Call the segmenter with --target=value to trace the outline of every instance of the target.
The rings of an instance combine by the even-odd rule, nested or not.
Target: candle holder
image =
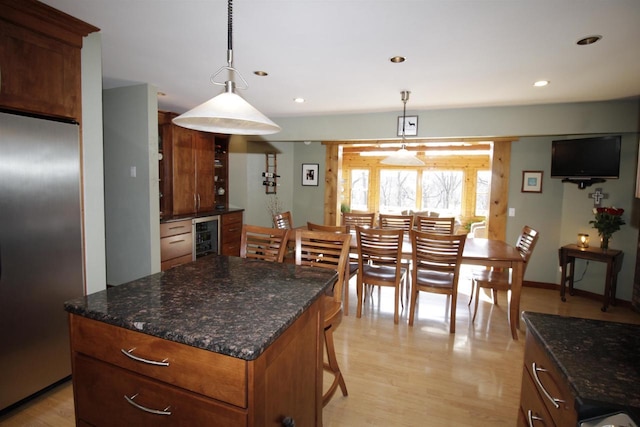
[[[580,248],[588,248],[589,246],[589,234],[579,233],[578,236],[577,242],[577,246]]]

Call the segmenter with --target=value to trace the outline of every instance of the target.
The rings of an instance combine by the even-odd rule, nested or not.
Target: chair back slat
[[[347,225],[353,228],[357,226],[364,226],[373,227],[375,223],[375,212],[369,213],[358,213],[353,212],[349,213],[342,213],[342,224]]]
[[[269,261],[282,262],[284,258],[288,236],[288,230],[244,224],[242,230],[241,238],[240,255],[243,258],[259,259]]]
[[[412,250],[414,269],[425,269],[443,272],[450,272],[458,276],[464,245],[467,235],[449,235],[424,232],[414,230],[411,234]]]
[[[292,215],[290,211],[286,211],[273,215],[273,221],[275,228],[282,229],[292,229],[294,228],[293,224]]]
[[[410,230],[412,230],[414,226],[414,215],[399,215],[379,214],[379,223],[381,228],[386,229],[391,228],[402,229],[408,234]]]
[[[346,275],[346,268],[348,261],[351,238],[351,234],[331,232],[313,231],[299,229],[295,231],[296,235],[295,242],[296,240],[295,260],[297,265],[302,265],[333,270],[338,273],[337,279],[333,289],[333,297],[335,301],[342,302],[343,285]]]
[[[368,263],[388,265],[394,265],[401,261],[403,236],[405,231],[401,229],[377,229],[361,227],[356,227],[356,232],[359,257],[359,263]]]
[[[423,231],[431,233],[450,235],[454,233],[455,223],[455,217],[440,217],[422,216],[418,216],[416,219],[417,224],[416,224],[418,231]]]
[[[523,259],[524,264],[523,267],[523,276],[528,264],[528,262],[532,254],[537,242],[539,237],[539,233],[537,231],[526,225],[525,225],[516,243],[516,248],[520,253]]]

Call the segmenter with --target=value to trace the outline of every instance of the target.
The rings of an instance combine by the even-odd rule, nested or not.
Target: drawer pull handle
[[[534,416],[532,410],[528,410],[527,412],[527,416],[528,426],[530,427],[534,427],[534,421],[542,421],[544,425],[544,419],[540,417],[536,416]]]
[[[559,403],[564,403],[564,401],[560,399],[552,397],[549,392],[545,389],[538,376],[538,372],[548,372],[547,369],[537,367],[536,363],[534,361],[532,364],[532,368],[534,379],[538,387],[543,393],[546,398],[553,404],[556,409],[559,409],[560,406]]]
[[[163,415],[168,416],[172,414],[168,409],[170,409],[170,406],[166,407],[164,410],[160,410],[148,408],[137,403],[133,400],[138,396],[138,392],[134,396],[130,397],[126,395],[124,395],[125,400],[130,404],[135,407],[145,412],[157,415]]]
[[[126,356],[136,361],[148,364],[159,366],[169,366],[169,362],[165,359],[161,361],[155,361],[146,359],[136,356],[131,353],[136,349],[134,348],[133,348],[129,350],[121,349],[121,352]]]
[[[172,226],[174,227],[169,227],[170,230],[173,230],[185,228],[184,226]]]
[[[173,244],[180,243],[186,241],[183,239],[179,240],[169,242],[169,244]]]

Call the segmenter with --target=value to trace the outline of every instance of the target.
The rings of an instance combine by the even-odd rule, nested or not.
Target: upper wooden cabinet
[[[191,130],[172,124],[171,119],[177,115],[175,113],[159,112],[158,120],[160,132],[160,146],[162,158],[159,169],[160,173],[160,187],[161,199],[160,204],[161,216],[181,215],[212,211],[218,208],[222,208],[220,200],[225,201],[228,192],[226,170],[227,136]],[[224,164],[226,168],[215,167]]]
[[[63,118],[81,122],[81,72],[80,65],[82,38],[99,29],[41,3],[33,0],[0,0],[0,108],[59,118]]]

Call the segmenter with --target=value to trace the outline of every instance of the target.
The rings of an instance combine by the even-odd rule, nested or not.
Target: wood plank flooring
[[[448,334],[447,312],[449,302],[446,296],[421,293],[414,327],[407,326],[407,307],[402,311],[399,325],[393,325],[393,289],[375,290],[366,302],[361,320],[355,317],[355,278],[350,287],[350,315],[344,317],[335,334],[337,356],[347,384],[349,396],[344,398],[338,390],[323,412],[324,427],[381,426],[514,426],[516,422],[523,359],[524,329],[520,331],[520,340],[512,341],[507,321],[506,295],[500,294],[498,306],[493,306],[489,295],[482,295],[475,324],[468,324],[473,312],[467,305],[470,288],[469,270],[465,269],[460,285],[457,309],[456,334]],[[566,303],[561,302],[557,291],[524,288],[521,305],[523,310],[640,324],[640,314],[627,308],[611,307],[607,313],[600,312],[601,301],[570,295]],[[3,427],[24,426],[70,427],[74,425],[73,397],[71,383],[66,383],[1,418],[0,423]]]

